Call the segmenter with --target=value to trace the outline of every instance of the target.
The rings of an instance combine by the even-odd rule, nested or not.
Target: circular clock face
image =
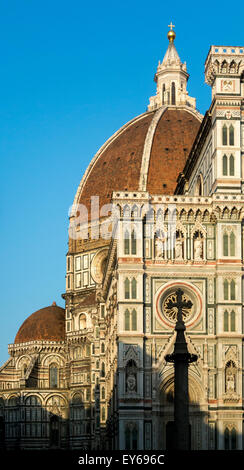
[[[177,320],[178,309],[176,303],[177,305],[177,295],[176,293],[179,288],[183,291],[182,298],[181,300],[183,304],[182,309],[182,318],[188,328],[194,323],[199,320],[202,310],[202,297],[197,289],[192,284],[192,286],[182,281],[183,282],[179,281],[175,284],[166,284],[158,294],[156,300],[156,316],[159,321],[165,326],[170,328],[174,328]]]

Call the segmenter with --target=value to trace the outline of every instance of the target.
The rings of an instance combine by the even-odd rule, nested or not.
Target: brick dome
[[[195,110],[185,106],[163,107],[156,110],[147,112],[135,118],[124,126],[109,139],[99,150],[91,162],[80,184],[74,203],[79,204],[84,204],[89,212],[91,196],[99,196],[100,207],[110,202],[113,191],[147,191],[151,194],[173,194],[176,187],[177,177],[183,169],[195,138],[200,127],[202,116]]]
[[[36,340],[64,341],[65,337],[65,310],[54,303],[53,305],[41,309],[35,312],[26,319],[19,329],[15,339],[15,344],[20,343],[24,343]]]

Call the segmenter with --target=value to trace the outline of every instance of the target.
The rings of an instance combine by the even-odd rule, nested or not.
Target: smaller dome
[[[45,307],[35,312],[26,319],[19,329],[15,338],[15,344],[28,342],[37,340],[56,341],[64,341],[65,337],[65,310],[62,308],[57,306],[55,301],[52,306]]]

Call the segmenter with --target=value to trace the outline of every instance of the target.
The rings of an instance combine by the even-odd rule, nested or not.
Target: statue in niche
[[[228,392],[230,393],[235,391],[235,379],[233,374],[231,372],[231,374],[227,376],[227,384],[226,388],[227,390],[227,394]]]
[[[130,373],[127,378],[127,391],[130,392],[134,392],[136,388],[136,379],[135,375]]]
[[[202,260],[203,258],[203,241],[201,237],[199,235],[194,241],[194,259],[197,260]]]
[[[225,389],[227,394],[232,394],[236,392],[236,369],[234,364],[233,361],[229,361],[229,362],[226,367],[225,374]]]
[[[177,237],[176,235],[175,248],[175,259],[181,260],[182,258],[183,260],[183,241],[182,237],[178,235]]]
[[[158,231],[155,238],[155,245],[156,257],[159,258],[164,258],[165,247],[165,243],[166,239],[163,232],[162,231]]]
[[[126,392],[129,393],[135,393],[137,390],[137,368],[135,362],[132,360],[130,360],[127,365],[126,368]]]

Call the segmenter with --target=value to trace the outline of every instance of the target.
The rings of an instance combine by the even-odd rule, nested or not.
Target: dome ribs
[[[176,186],[177,177],[184,167],[186,159],[190,150],[200,125],[200,121],[186,110],[172,109],[167,109],[160,120],[155,133],[151,150],[151,154],[148,173],[147,190],[152,194],[173,194]]]

